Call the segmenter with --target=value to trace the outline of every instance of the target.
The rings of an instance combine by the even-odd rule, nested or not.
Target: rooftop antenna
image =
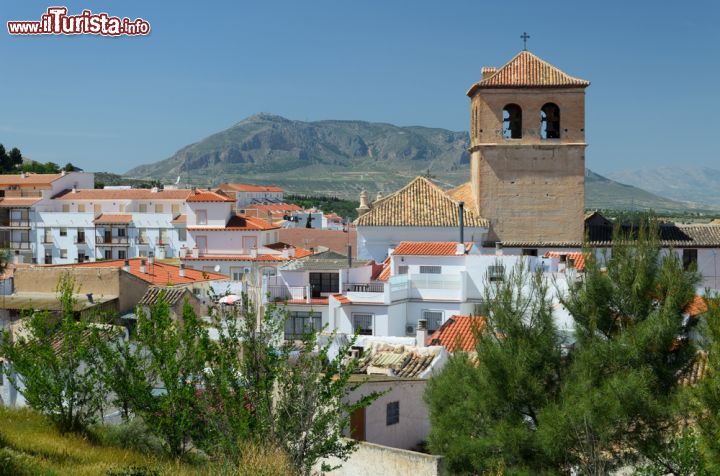
[[[523,41],[523,50],[526,51],[527,51],[527,40],[530,39],[530,35],[527,34],[527,32],[523,32],[523,33],[520,37]]]

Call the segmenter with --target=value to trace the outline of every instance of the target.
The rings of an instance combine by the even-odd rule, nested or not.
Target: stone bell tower
[[[588,81],[572,77],[524,49],[501,68],[483,67],[480,81],[471,86],[467,94],[471,99],[471,187],[479,214],[490,221],[489,241],[522,247],[522,243],[556,245],[583,241],[585,150],[584,98]]]

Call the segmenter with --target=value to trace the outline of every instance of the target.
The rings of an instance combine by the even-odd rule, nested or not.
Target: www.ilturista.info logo
[[[40,21],[7,21],[8,34],[15,35],[69,35],[86,34],[108,36],[127,36],[148,35],[150,31],[150,23],[142,18],[132,20],[126,17],[122,18],[111,16],[106,13],[93,13],[89,10],[84,10],[78,15],[68,15],[67,7],[49,7],[46,13],[42,15]]]

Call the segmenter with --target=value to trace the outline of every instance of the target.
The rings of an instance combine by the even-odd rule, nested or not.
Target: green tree
[[[12,170],[23,164],[23,158],[21,153],[18,148],[14,147],[7,155],[8,159],[9,170]]]
[[[458,474],[475,474],[496,471],[500,472],[538,474],[551,471],[553,466],[544,453],[538,434],[543,409],[557,398],[563,373],[561,337],[554,323],[547,284],[540,273],[531,273],[522,263],[507,272],[502,282],[487,282],[484,300],[486,308],[485,327],[476,333],[478,359],[476,363],[463,354],[455,354],[441,373],[430,380],[425,398],[431,413],[430,449],[433,453],[445,455],[449,471]]]
[[[14,339],[10,332],[4,332],[0,347],[0,353],[9,363],[6,372],[8,379],[24,397],[29,406],[48,416],[61,432],[82,431],[89,424],[95,422],[100,414],[105,398],[103,383],[97,363],[99,358],[94,336],[102,332],[103,327],[94,325],[88,318],[75,314],[76,301],[72,294],[76,291],[74,279],[65,274],[58,284],[59,300],[61,304],[60,317],[48,311],[37,311],[24,318],[25,332],[17,332]]]

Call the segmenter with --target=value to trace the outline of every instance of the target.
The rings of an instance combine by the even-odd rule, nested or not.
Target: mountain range
[[[403,127],[390,124],[347,120],[297,121],[266,113],[261,113],[248,117],[229,128],[182,148],[165,160],[133,168],[124,175],[128,178],[157,179],[172,184],[179,175],[181,185],[212,186],[221,181],[237,181],[280,185],[292,193],[335,196],[356,199],[363,188],[373,196],[378,190],[387,193],[396,190],[418,175],[427,175],[442,186],[448,188],[469,180],[468,133],[419,126]],[[720,209],[688,202],[705,202],[702,197],[672,199],[598,175],[588,170],[586,176],[586,208],[643,209],[651,208],[658,211],[677,212]]]

